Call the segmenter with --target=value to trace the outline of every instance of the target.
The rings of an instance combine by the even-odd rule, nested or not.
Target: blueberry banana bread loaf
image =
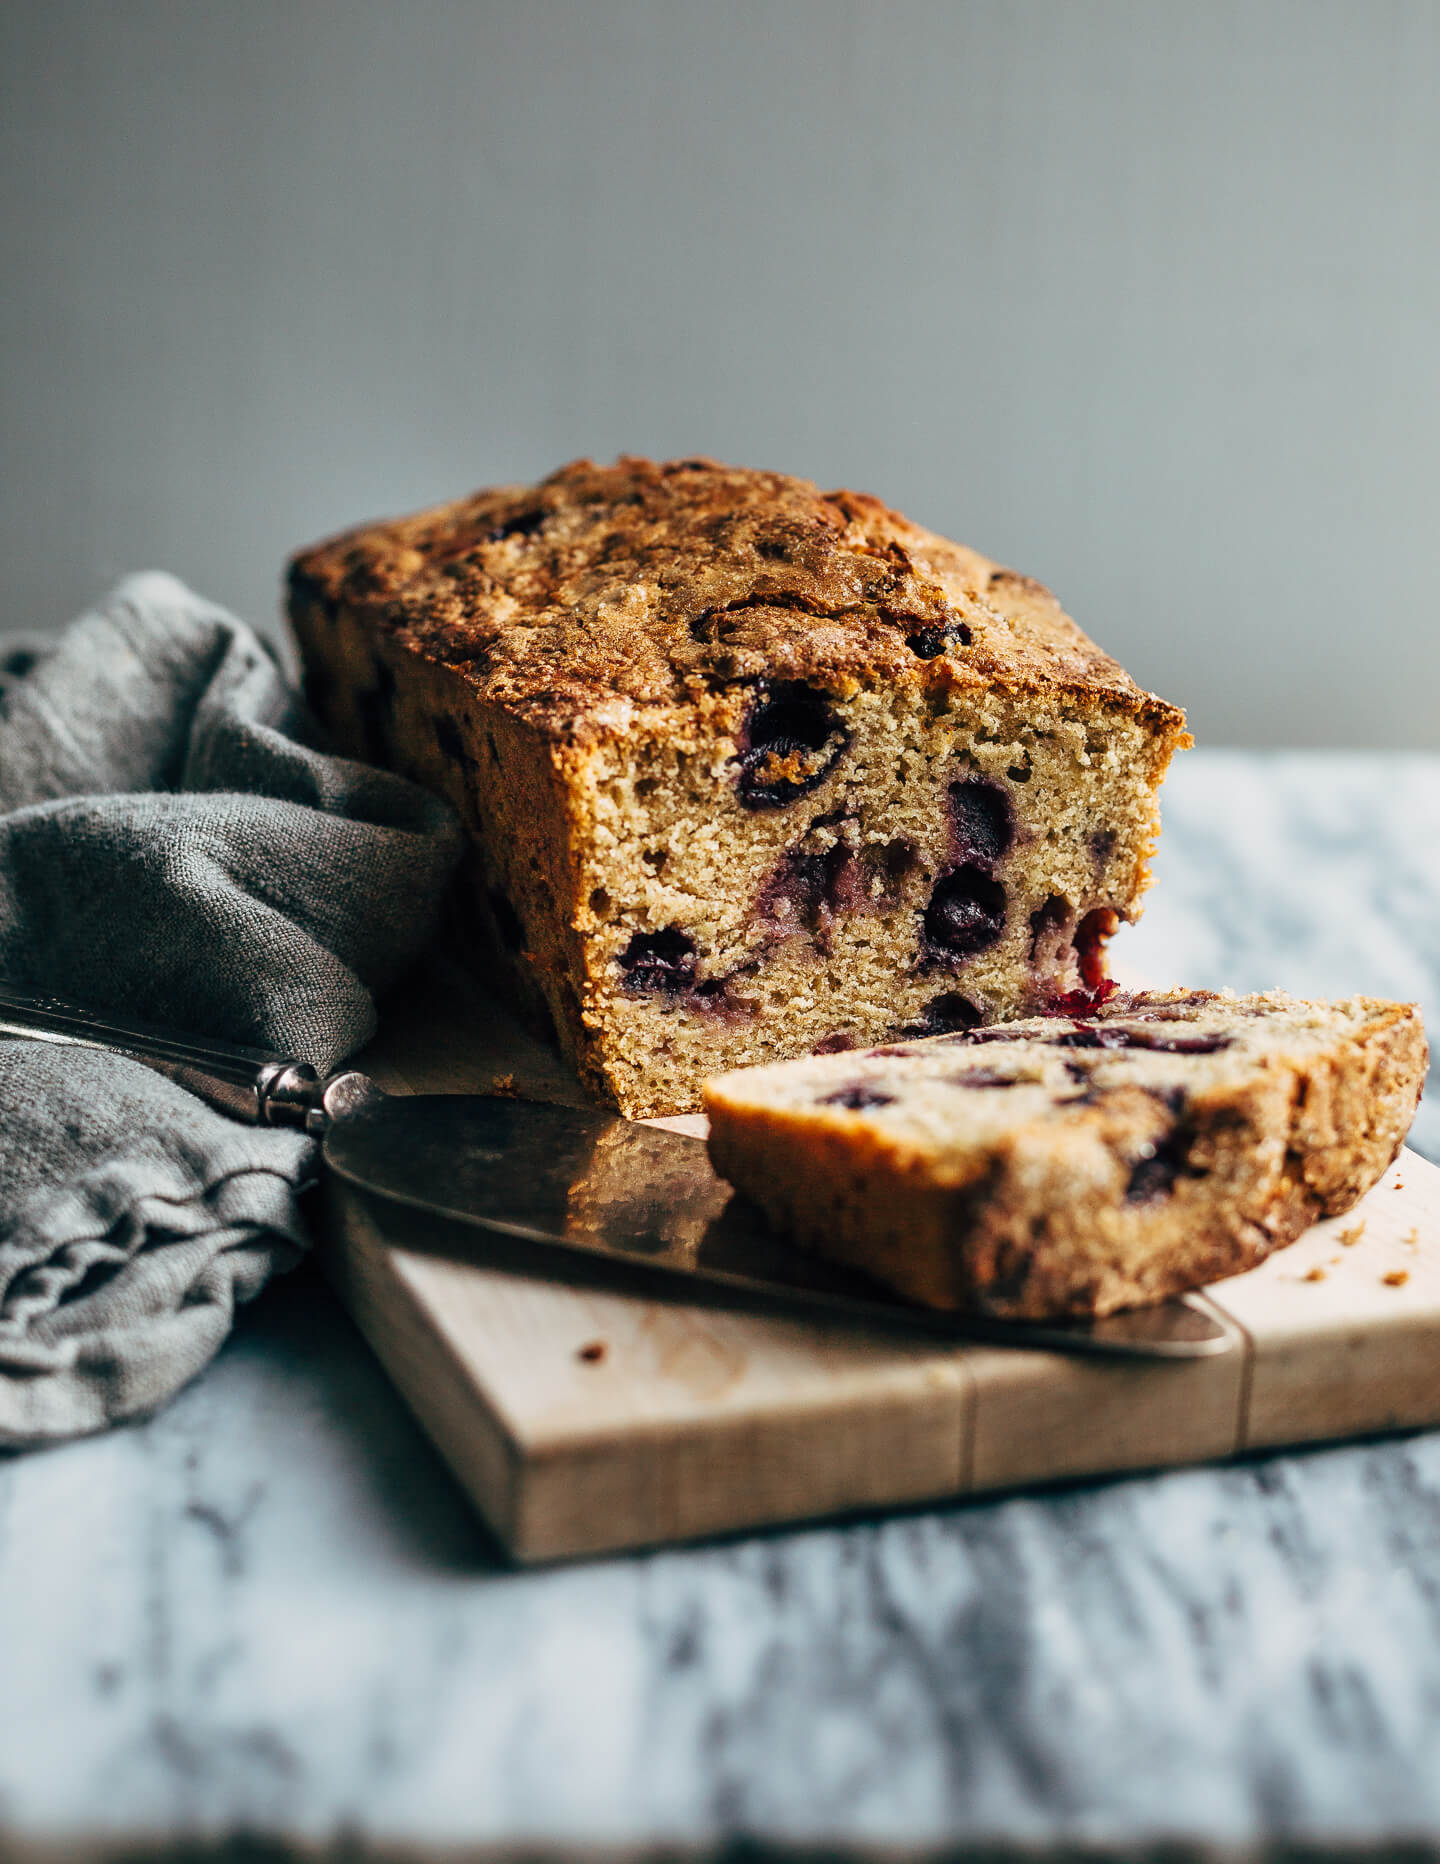
[[[1374,1183],[1398,1151],[1418,1103],[1428,1055],[1415,1007],[1364,998],[1310,1004],[1277,994],[1245,997],[1179,992],[1113,997],[1090,1016],[1045,1018],[730,1074],[705,1085],[715,1170],[761,1205],[775,1224],[805,1246],[870,1273],[923,1304],[1022,1319],[1105,1312],[1150,1303],[1252,1267],[1319,1218],[1343,1213]]]
[[[362,528],[302,553],[291,566],[290,605],[314,706],[345,749],[425,782],[453,800],[472,834],[468,913],[487,963],[538,997],[589,1089],[633,1117],[693,1108],[704,1076],[734,1066],[1016,1016],[1103,986],[1107,936],[1137,913],[1157,824],[1156,791],[1185,727],[1181,712],[1140,689],[1085,637],[1041,586],[911,524],[870,497],[707,462],[622,460],[612,467],[574,463],[533,488],[489,491],[413,517]]]

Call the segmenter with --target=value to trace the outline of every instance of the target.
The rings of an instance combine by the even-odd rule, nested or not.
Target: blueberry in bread
[[[313,705],[345,749],[425,782],[453,800],[471,833],[467,913],[485,965],[543,1008],[591,1091],[633,1117],[694,1108],[702,1079],[725,1068],[1022,1015],[1104,986],[1106,938],[1137,913],[1157,824],[1156,791],[1185,730],[1181,712],[1141,690],[1085,637],[1041,586],[914,525],[870,497],[710,462],[623,459],[611,467],[574,463],[534,487],[493,490],[411,517],[361,528],[300,554],[291,566],[290,605]]]
[[[1176,991],[1114,996],[1086,1017],[1049,1017],[729,1074],[705,1085],[715,1170],[761,1205],[775,1225],[805,1246],[878,1277],[918,1303],[1020,1319],[1105,1312],[1154,1302],[1252,1267],[1318,1219],[1346,1211],[1379,1177],[1399,1149],[1418,1102],[1428,1056],[1415,1006],[1361,998],[1310,1004],[1279,994],[1248,996]]]

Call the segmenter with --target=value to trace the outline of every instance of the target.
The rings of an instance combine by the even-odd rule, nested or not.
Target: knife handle
[[[101,1051],[141,1062],[228,1114],[249,1124],[322,1130],[337,1107],[330,1105],[337,1084],[365,1081],[350,1071],[323,1080],[312,1065],[252,1047],[97,1015],[55,998],[27,996],[0,982],[0,1037],[15,1037]]]

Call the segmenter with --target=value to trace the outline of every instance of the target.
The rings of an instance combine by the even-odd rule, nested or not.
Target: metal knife
[[[879,1284],[787,1245],[712,1170],[703,1141],[593,1110],[479,1095],[391,1096],[361,1071],[343,1068],[324,1077],[309,1063],[222,1041],[99,1016],[54,999],[28,997],[0,984],[0,1035],[101,1050],[142,1062],[243,1122],[303,1130],[320,1138],[325,1167],[351,1191],[380,1202],[382,1227],[400,1245],[472,1255],[483,1233],[505,1261],[559,1276],[603,1267],[607,1277],[740,1301],[782,1306],[962,1340],[1134,1359],[1184,1360],[1227,1352],[1239,1341],[1238,1329],[1199,1295],[1097,1319],[1019,1322],[941,1312],[909,1304]]]

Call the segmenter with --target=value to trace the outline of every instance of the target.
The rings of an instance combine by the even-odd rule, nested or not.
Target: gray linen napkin
[[[0,643],[0,977],[24,990],[296,1055],[327,1069],[363,1043],[374,1029],[374,997],[425,945],[459,849],[458,829],[443,804],[399,778],[323,752],[308,714],[264,645],[246,626],[164,574],[131,577],[52,643]],[[305,1246],[295,1196],[313,1170],[314,1143],[292,1133],[245,1129],[138,1064],[104,1055],[0,1039],[0,1448],[60,1440],[156,1408],[208,1361],[228,1331],[234,1309]]]

